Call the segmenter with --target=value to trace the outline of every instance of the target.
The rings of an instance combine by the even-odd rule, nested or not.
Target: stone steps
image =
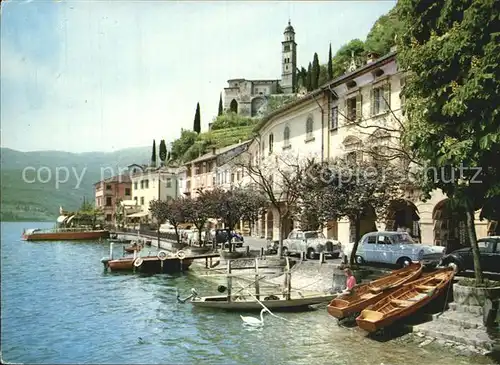
[[[441,322],[446,322],[447,324],[451,324],[456,325],[464,329],[479,329],[485,331],[485,327],[482,321],[482,317],[480,316],[471,315],[470,313],[466,313],[457,311],[447,311],[441,314],[434,314],[432,319]]]
[[[448,304],[450,310],[464,313],[468,313],[473,314],[477,316],[482,316],[483,314],[483,310],[482,306],[468,305],[464,305],[458,304],[454,302],[452,302]]]
[[[427,322],[413,327],[413,331],[428,337],[450,341],[466,345],[472,345],[485,351],[492,351],[494,346],[494,341],[489,336],[484,329],[473,328],[465,329],[459,325],[450,323],[443,324],[440,320],[436,321]]]

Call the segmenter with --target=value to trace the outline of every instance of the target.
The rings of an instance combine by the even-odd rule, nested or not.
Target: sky
[[[217,113],[220,94],[231,78],[262,79],[279,79],[281,75],[281,43],[284,29],[290,19],[296,33],[298,67],[307,65],[317,51],[321,63],[326,63],[330,42],[333,52],[355,37],[364,40],[376,19],[387,12],[395,5],[395,1],[323,1],[319,2],[271,1],[242,2],[205,1],[195,2],[182,1],[28,0],[1,1],[1,146],[23,151],[54,150],[74,152],[113,151],[129,147],[150,146],[153,139],[172,141],[180,135],[181,128],[191,130],[197,102],[201,107],[202,130],[206,130]]]

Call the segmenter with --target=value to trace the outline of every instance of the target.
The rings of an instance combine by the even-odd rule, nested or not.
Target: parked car
[[[482,238],[477,241],[479,248],[481,270],[489,272],[500,273],[500,236],[489,236],[491,237]],[[444,256],[442,259],[441,265],[446,266],[454,266],[456,271],[459,272],[469,270],[474,270],[474,265],[472,251],[472,247],[466,247],[454,251]]]
[[[418,261],[425,265],[430,265],[437,266],[440,262],[444,254],[444,247],[417,243],[412,238],[407,232],[381,231],[379,232],[371,232],[364,235],[360,240],[356,254],[356,261],[359,265],[367,262],[391,264],[395,264],[402,267],[407,265],[414,261]]]
[[[288,238],[283,241],[283,254],[285,255],[295,253],[306,252],[308,258],[313,259],[322,252],[334,258],[339,258],[341,250],[341,245],[339,241],[328,239],[324,236],[322,232],[314,231],[310,231],[292,230],[289,235]]]
[[[229,236],[231,241],[233,244],[234,242],[236,247],[242,247],[244,242],[244,238],[240,235],[238,235],[234,232],[232,232],[226,229],[216,229],[214,233],[215,240],[217,245],[222,244],[224,244],[225,249],[226,248],[228,247]]]

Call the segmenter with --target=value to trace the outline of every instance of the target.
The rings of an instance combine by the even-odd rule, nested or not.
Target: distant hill
[[[67,210],[77,210],[85,196],[87,200],[94,200],[94,189],[93,184],[100,180],[102,174],[107,177],[118,173],[120,168],[124,168],[133,163],[146,163],[150,160],[151,147],[139,147],[125,149],[113,152],[103,152],[73,153],[57,151],[45,151],[23,152],[1,147],[1,204],[0,221],[54,221],[58,215],[60,205]],[[56,187],[56,170],[59,174],[61,183]],[[61,182],[66,180],[66,171],[70,173],[66,182]],[[22,177],[25,170],[25,178]]]

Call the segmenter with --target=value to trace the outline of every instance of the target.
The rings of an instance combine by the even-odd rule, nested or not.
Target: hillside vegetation
[[[77,210],[81,205],[84,197],[91,202],[94,198],[94,184],[101,179],[101,172],[106,177],[116,174],[130,164],[147,162],[150,151],[148,147],[141,147],[122,150],[110,153],[96,152],[76,154],[66,152],[50,151],[22,152],[5,148],[1,148],[1,204],[0,221],[53,221],[57,218],[60,206],[67,210]],[[60,183],[56,183],[56,169],[60,169]],[[23,179],[23,170],[27,167],[32,167],[27,172]],[[64,172],[66,168],[69,173],[67,180]],[[40,171],[38,178],[36,171]]]

